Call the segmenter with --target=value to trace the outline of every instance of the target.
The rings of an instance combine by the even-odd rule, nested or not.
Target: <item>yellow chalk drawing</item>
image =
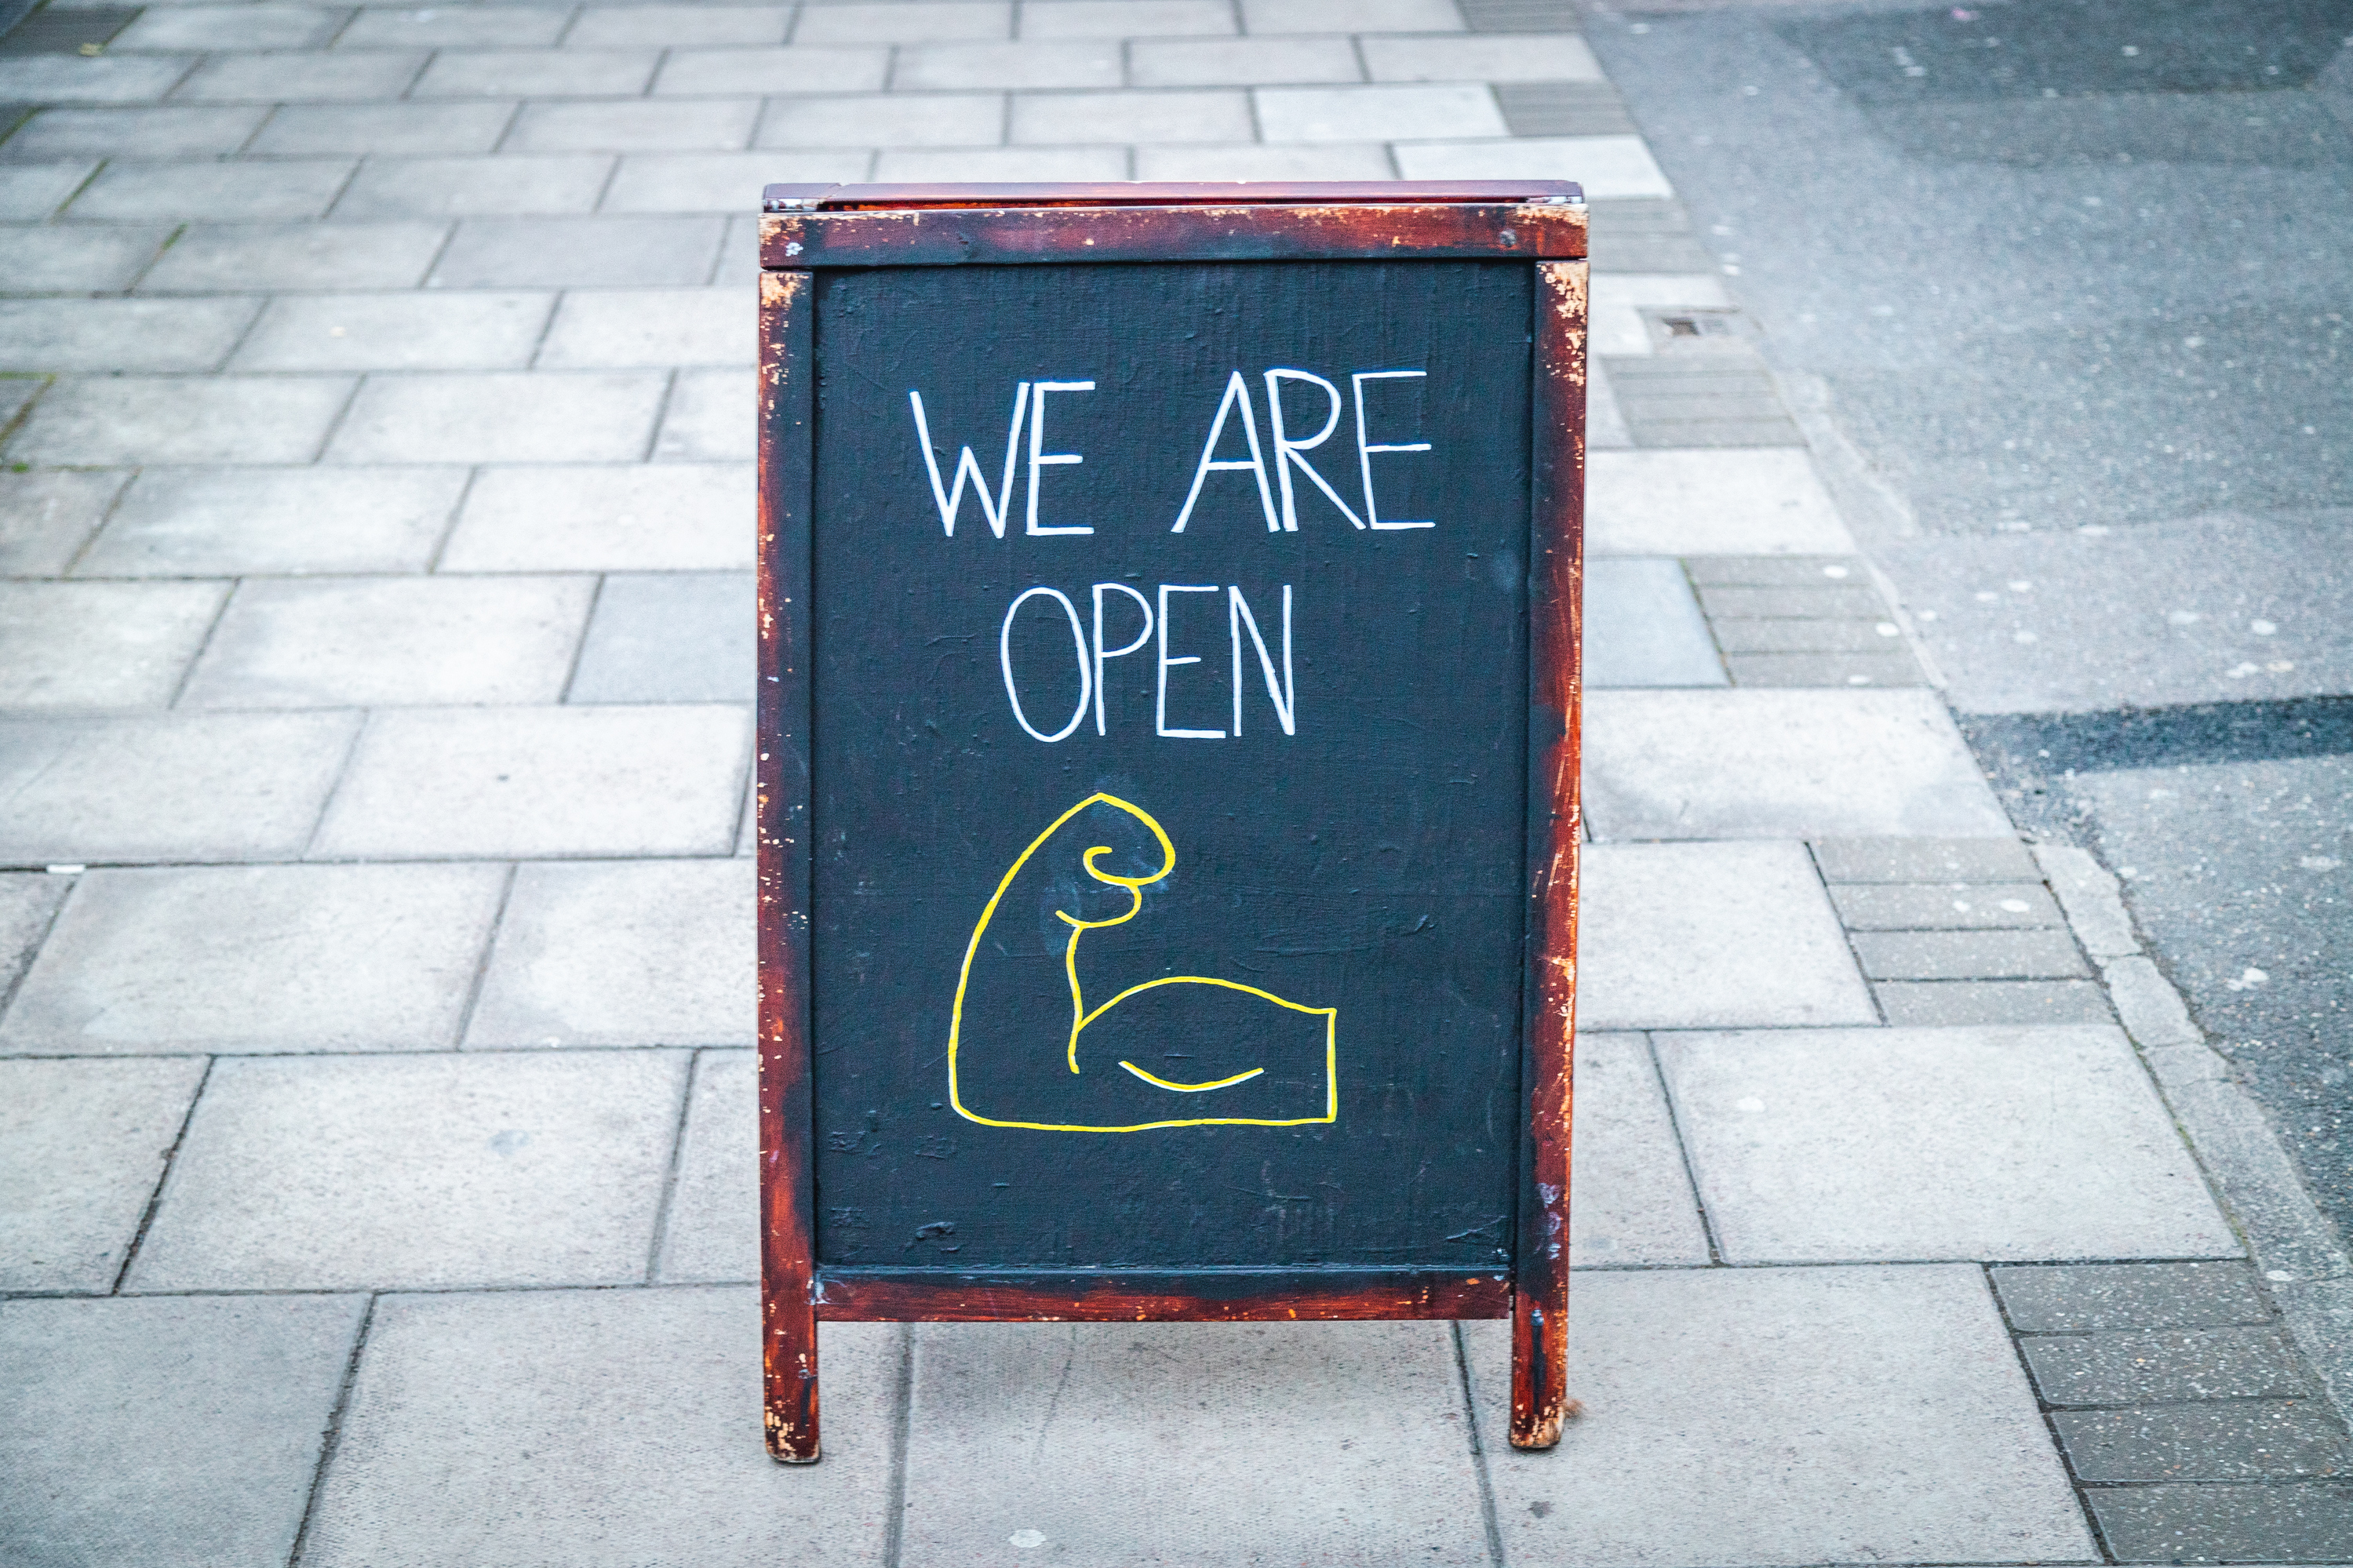
[[[1021,852],[999,881],[974,929],[965,954],[955,997],[947,1054],[950,1103],[959,1115],[982,1125],[1073,1132],[1133,1132],[1164,1128],[1208,1125],[1293,1126],[1335,1122],[1337,1116],[1336,1057],[1336,1007],[1310,1007],[1242,983],[1204,976],[1164,976],[1127,987],[1090,1010],[1079,972],[1079,944],[1087,932],[1124,924],[1143,910],[1143,888],[1166,878],[1176,867],[1176,847],[1159,823],[1142,808],[1111,795],[1098,792],[1063,812]],[[1126,889],[1131,900],[1125,911],[1101,921],[1084,921],[1063,910],[1052,912],[1071,929],[1063,956],[1072,1010],[1064,1056],[1070,1073],[1082,1075],[1081,1047],[1084,1031],[1131,998],[1166,987],[1205,987],[1253,996],[1275,1007],[1323,1019],[1324,1093],[1322,1114],[1285,1118],[1203,1115],[1152,1120],[1120,1125],[1079,1124],[998,1119],[981,1115],[964,1105],[959,1076],[966,995],[976,957],[1000,902],[1030,858],[1078,815],[1097,805],[1107,805],[1127,814],[1149,831],[1160,848],[1160,865],[1145,876],[1124,877],[1099,866],[1097,858],[1114,853],[1112,846],[1089,847],[1080,858],[1086,871],[1096,882]],[[1190,1095],[1230,1089],[1262,1076],[1263,1066],[1205,1082],[1178,1082],[1159,1077],[1128,1060],[1116,1064],[1141,1081],[1161,1090]]]

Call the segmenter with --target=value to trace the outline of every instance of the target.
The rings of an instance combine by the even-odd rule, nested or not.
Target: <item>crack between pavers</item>
[[[329,1469],[337,1454],[360,1363],[381,1294],[372,1292],[364,1308],[321,1441],[319,1455],[288,1561],[289,1568],[298,1568],[306,1554]]]
[[[705,1054],[698,1049],[690,1053],[671,1134],[670,1145],[643,1279],[648,1286],[658,1282],[661,1258],[668,1241],[681,1175],[690,1120]]]
[[[1491,1568],[1504,1568],[1507,1563],[1488,1462],[1479,1430],[1462,1323],[1458,1320],[1449,1325],[1466,1431],[1479,1499],[1485,1542]]]
[[[107,1295],[121,1295],[131,1270],[158,1214],[177,1159],[218,1058],[209,1055],[173,1139],[165,1152],[164,1162],[132,1237]]]

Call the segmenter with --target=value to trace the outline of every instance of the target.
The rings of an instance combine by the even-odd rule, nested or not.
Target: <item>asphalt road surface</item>
[[[2128,901],[2168,970],[2269,1111],[2324,1209],[2353,1235],[2353,0],[2030,0],[1960,6],[1657,4],[1654,9],[1588,9],[1588,35],[1762,334],[1765,353],[1939,667],[1973,742],[2026,825],[2084,843],[2126,879]]]

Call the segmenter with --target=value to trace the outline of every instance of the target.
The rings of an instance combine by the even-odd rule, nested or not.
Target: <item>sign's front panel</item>
[[[813,981],[818,1256],[820,1266],[976,1270],[1314,1266],[1492,1269],[1509,1260],[1515,1195],[1524,928],[1531,277],[1525,264],[1426,261],[912,268],[818,274],[815,452]]]

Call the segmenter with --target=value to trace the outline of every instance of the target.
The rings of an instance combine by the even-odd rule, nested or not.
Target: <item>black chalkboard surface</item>
[[[763,295],[762,1089],[772,1452],[814,1458],[816,1318],[1526,1316],[1529,1438],[1557,1433],[1557,1303],[1565,1286],[1567,968],[1548,1004],[1530,973],[1573,952],[1575,532],[1582,426],[1582,208],[1570,187],[1252,191],[1249,203],[1139,188],[771,188]]]

